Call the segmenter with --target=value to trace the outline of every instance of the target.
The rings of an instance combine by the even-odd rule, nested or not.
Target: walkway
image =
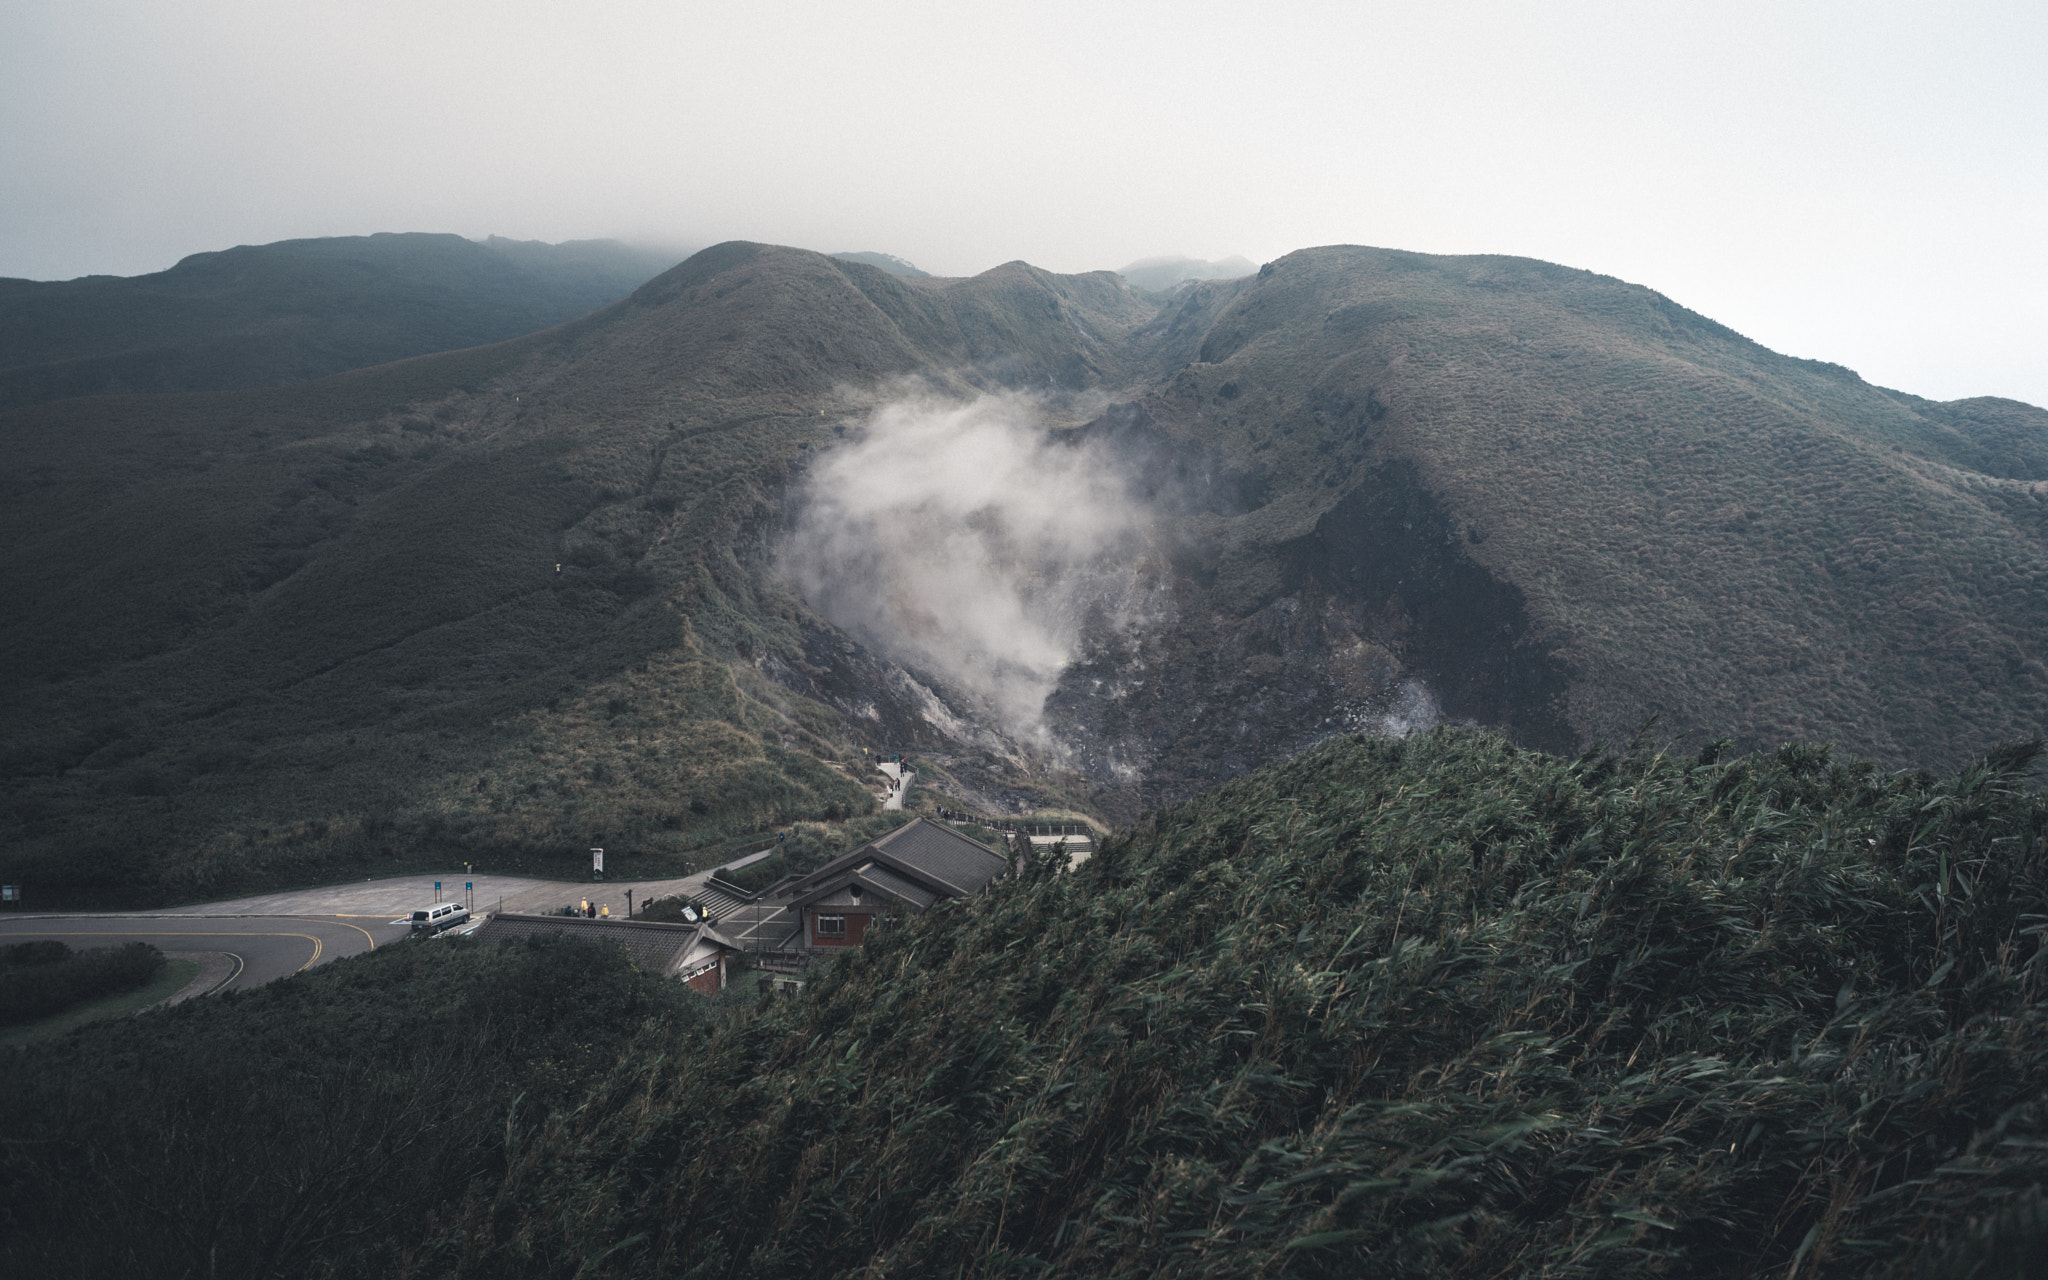
[[[916,772],[896,763],[879,763],[876,767],[891,778],[890,789],[883,803],[884,810],[900,810],[904,808],[904,798],[910,786],[914,784]]]

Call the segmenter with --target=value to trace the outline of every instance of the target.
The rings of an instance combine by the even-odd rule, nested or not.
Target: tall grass
[[[2040,1243],[2039,1188],[2048,1171],[2048,1029],[2041,1012],[2048,967],[2048,802],[2025,781],[2040,743],[2004,749],[1953,775],[1889,774],[1805,745],[1744,759],[1593,752],[1572,760],[1527,753],[1488,733],[1438,731],[1412,739],[1336,741],[1121,832],[1071,874],[1040,860],[977,900],[938,908],[817,975],[804,995],[677,1043],[639,1046],[569,1120],[538,1136],[452,1226],[419,1274],[779,1276],[1866,1275]]]

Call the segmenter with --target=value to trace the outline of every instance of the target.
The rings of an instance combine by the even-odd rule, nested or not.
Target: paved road
[[[215,951],[235,957],[241,969],[223,988],[230,990],[251,988],[336,957],[356,954],[405,936],[405,927],[366,928],[351,922],[300,917],[209,918],[186,916],[46,916],[0,921],[0,943],[55,939],[80,949],[143,941],[168,951]]]
[[[112,946],[139,939],[167,951],[216,952],[232,957],[240,969],[220,990],[249,989],[324,962],[404,940],[409,934],[409,912],[438,900],[472,900],[478,914],[499,910],[545,912],[590,899],[619,917],[626,914],[629,890],[635,905],[661,897],[698,894],[710,872],[675,879],[595,884],[447,873],[437,899],[432,876],[399,877],[259,896],[150,913],[0,915],[0,944],[54,938],[77,948]],[[738,868],[770,855],[773,848],[726,863],[721,869]],[[217,972],[195,981],[194,987],[219,978]]]
[[[439,876],[395,877],[278,893],[167,910],[159,914],[186,916],[317,916],[351,920],[366,925],[399,919],[414,909],[441,900],[465,900],[464,884],[474,884],[472,897],[478,910],[495,910],[499,899],[514,899],[544,886],[549,882],[519,877],[468,875],[457,870]],[[434,886],[438,881],[442,889],[437,898]]]

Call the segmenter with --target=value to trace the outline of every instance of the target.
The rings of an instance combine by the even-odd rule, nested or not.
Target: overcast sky
[[[610,235],[694,247],[737,236],[824,249],[882,249],[940,274],[969,274],[1018,257],[1061,272],[1111,267],[1164,252],[1263,259],[1328,242],[1536,256],[1648,285],[1777,349],[1850,365],[1874,382],[1937,398],[2000,393],[2048,406],[2048,5],[2041,0],[1655,3],[1066,3],[683,2],[470,0],[12,0],[0,9],[0,274],[44,279],[157,271],[189,252],[303,236],[428,229],[552,240]]]

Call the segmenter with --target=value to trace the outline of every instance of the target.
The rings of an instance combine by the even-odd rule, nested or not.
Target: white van
[[[410,918],[411,932],[413,936],[430,936],[467,922],[471,913],[461,903],[438,903],[426,908],[413,911]]]

